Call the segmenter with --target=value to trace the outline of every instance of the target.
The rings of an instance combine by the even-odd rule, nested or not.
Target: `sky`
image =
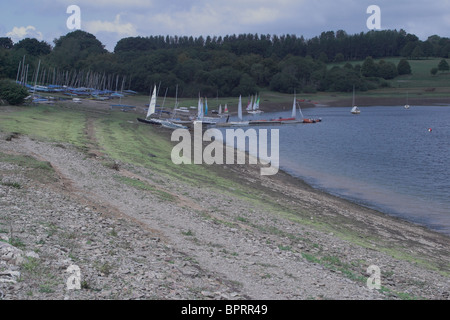
[[[369,0],[202,0],[38,0],[2,0],[0,6],[0,37],[10,37],[15,43],[27,37],[45,41],[53,46],[53,40],[73,31],[71,22],[76,21],[75,11],[66,12],[71,5],[79,6],[81,30],[94,34],[106,47],[109,51],[113,51],[116,44],[120,39],[128,37],[159,35],[198,36],[221,36],[246,33],[278,35],[293,34],[309,39],[319,35],[323,32],[343,30],[350,34],[367,32],[372,28],[379,30],[404,30],[417,36],[423,41],[433,34],[450,38],[450,0]],[[378,5],[379,11],[367,11],[370,5]]]

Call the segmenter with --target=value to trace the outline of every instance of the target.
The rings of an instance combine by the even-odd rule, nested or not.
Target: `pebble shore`
[[[32,171],[38,169],[0,160],[0,300],[272,300],[313,300],[322,299],[345,300],[415,299],[448,300],[450,289],[450,249],[448,237],[405,222],[399,221],[295,183],[287,178],[261,179],[254,170],[238,167],[228,168],[230,175],[237,175],[251,183],[256,181],[279,197],[280,201],[290,201],[302,212],[308,212],[310,221],[327,219],[339,229],[339,225],[361,231],[365,246],[349,240],[315,224],[301,223],[241,198],[225,193],[221,194],[202,187],[193,188],[173,179],[164,180],[159,174],[146,168],[119,163],[113,168],[107,166],[94,155],[88,156],[73,146],[33,140],[25,136],[8,137],[4,133],[0,138],[0,154],[30,157],[51,167],[45,180],[36,177]],[[380,268],[382,290],[370,289],[366,281],[370,277],[367,270],[373,264]],[[79,268],[79,289],[70,289],[68,282],[73,274],[67,272],[72,265]],[[121,177],[140,181],[152,187],[145,191],[122,182]],[[371,235],[384,238],[384,242],[367,246]],[[389,251],[388,247],[403,248],[403,257]]]

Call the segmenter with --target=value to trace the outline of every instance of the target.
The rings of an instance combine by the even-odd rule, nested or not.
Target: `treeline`
[[[35,39],[25,39],[15,44],[8,38],[0,38],[0,76],[15,79],[19,65],[25,54],[30,68],[29,74],[32,79],[39,59],[48,76],[41,81],[51,82],[51,74],[74,71],[95,72],[113,77],[119,75],[128,79],[127,88],[148,94],[154,82],[170,89],[169,95],[174,95],[177,84],[183,96],[196,96],[199,92],[208,96],[232,96],[252,94],[266,88],[284,93],[327,91],[350,91],[354,85],[361,91],[389,85],[387,81],[403,74],[411,73],[407,60],[434,57],[448,58],[450,53],[450,39],[433,35],[423,42],[416,36],[401,30],[373,31],[352,35],[341,30],[336,32],[330,31],[308,40],[294,35],[269,35],[245,34],[220,37],[155,36],[126,38],[119,41],[112,53],[105,50],[103,44],[91,34],[81,31],[72,32],[55,40],[53,46]],[[374,59],[382,59],[388,57],[404,57],[397,66],[383,60],[375,64]],[[345,64],[341,67],[326,67],[331,62],[350,62],[359,60],[365,61],[360,65]]]

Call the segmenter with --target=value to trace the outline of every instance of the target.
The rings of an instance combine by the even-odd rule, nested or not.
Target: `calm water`
[[[302,110],[305,117],[321,117],[323,122],[315,124],[286,125],[275,127],[266,127],[280,129],[280,163],[281,169],[304,180],[314,187],[395,216],[426,226],[431,229],[450,235],[450,107],[412,107],[408,110],[401,107],[362,107],[361,115],[351,115],[350,108],[324,107]],[[282,116],[289,116],[290,112],[254,116],[261,119]]]

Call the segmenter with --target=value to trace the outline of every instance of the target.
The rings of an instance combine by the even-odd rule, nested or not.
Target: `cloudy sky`
[[[70,5],[79,6],[81,13],[81,29],[95,35],[111,52],[119,39],[134,36],[167,35],[191,36],[220,36],[245,33],[272,34],[295,34],[309,39],[325,31],[343,30],[350,34],[369,31],[367,21],[373,13],[366,13],[369,5],[377,5],[381,11],[381,29],[402,29],[417,36],[423,40],[434,34],[444,37],[450,37],[450,0],[368,0],[207,0],[44,0],[2,0],[0,14],[0,37],[11,37],[15,43],[26,37],[36,38],[52,44],[54,39],[71,32],[68,28],[67,21],[72,15],[66,12]]]

